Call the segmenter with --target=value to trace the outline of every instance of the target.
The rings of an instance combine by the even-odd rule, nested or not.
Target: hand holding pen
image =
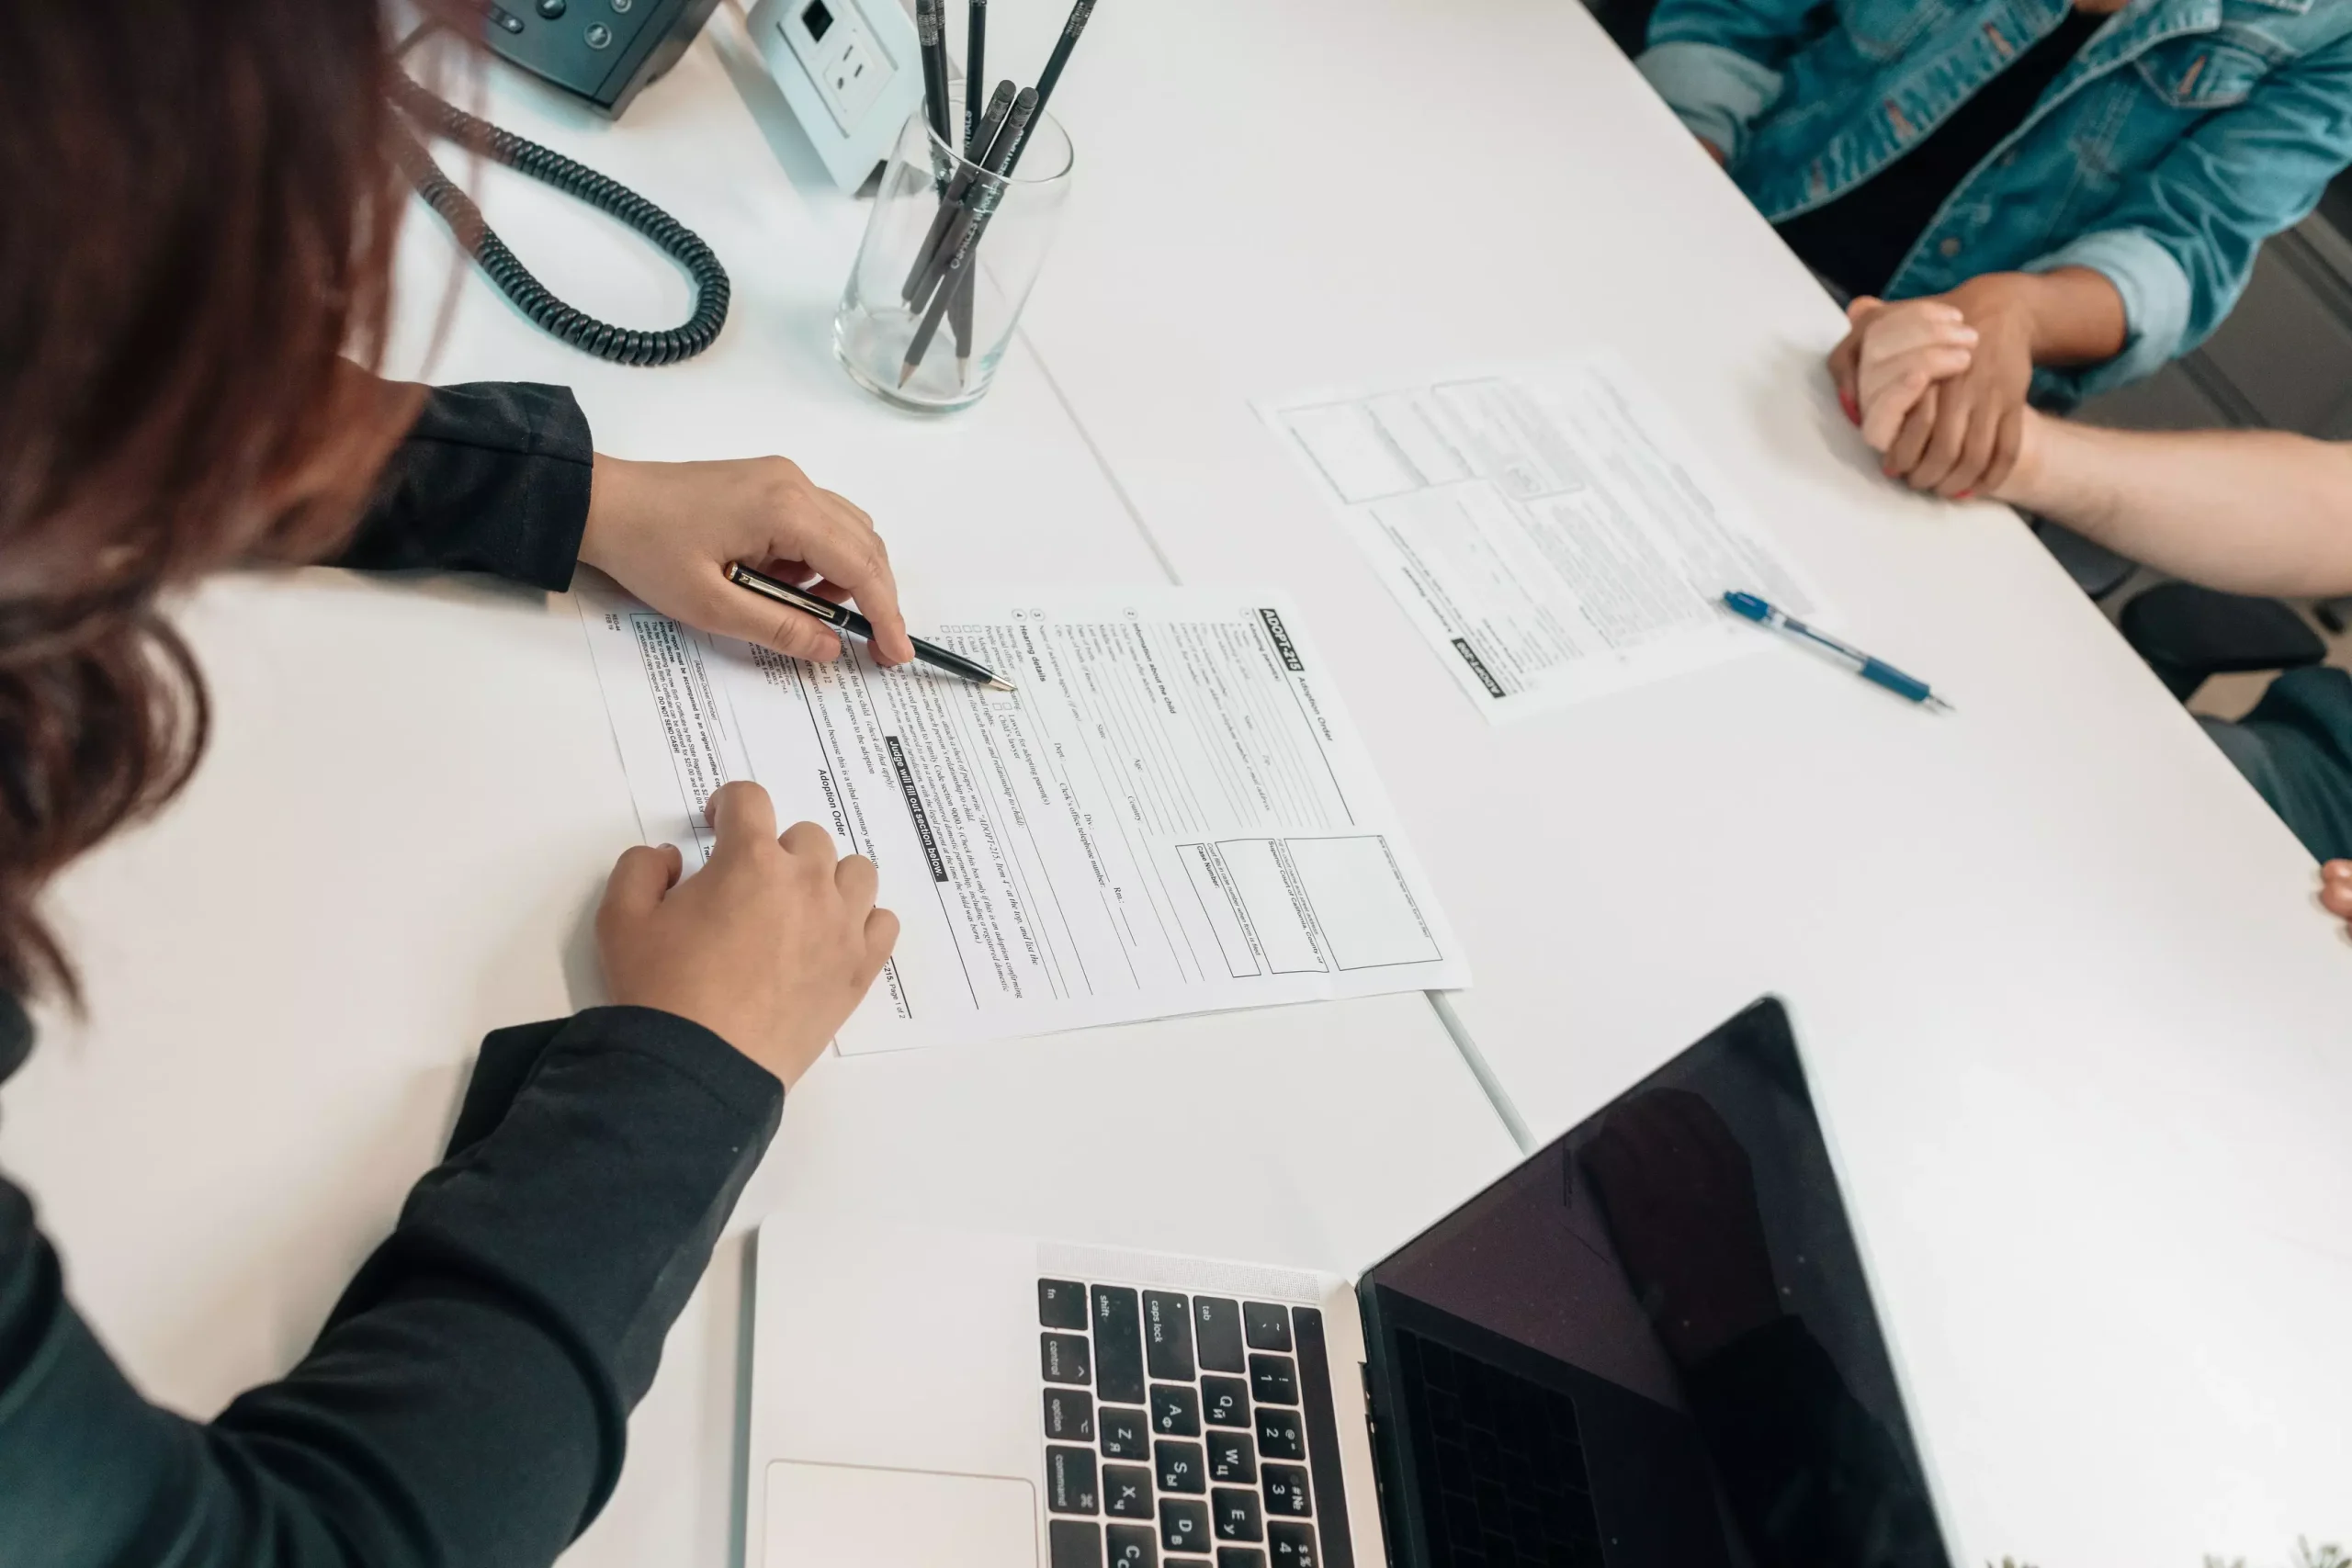
[[[887,666],[920,662],[996,690],[1013,691],[1012,683],[978,664],[907,634],[887,550],[867,514],[836,493],[816,487],[795,464],[782,457],[692,463],[647,463],[595,456],[590,502],[579,557],[664,615],[816,663],[837,659],[843,632],[872,643],[877,662]],[[865,615],[840,603],[854,596]],[[748,559],[760,560],[767,570],[746,568]]]
[[[729,584],[728,567],[741,560],[804,583],[820,598],[854,598],[870,625],[878,660],[901,665],[917,659],[900,609],[889,554],[868,515],[846,499],[815,484],[798,466],[782,457],[689,463],[638,462],[598,455],[593,459],[590,502],[578,557],[662,614],[715,633],[744,639],[794,657],[821,660],[839,657],[839,639],[823,616],[779,611]]]
[[[877,637],[873,625],[862,615],[809,590],[734,563],[728,568],[729,581],[741,589],[822,622],[841,632],[872,642]],[[984,666],[944,648],[919,638],[910,638],[916,661],[968,682],[1008,694],[1016,690],[1015,684]]]

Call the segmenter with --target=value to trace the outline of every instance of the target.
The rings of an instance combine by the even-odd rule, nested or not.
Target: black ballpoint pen
[[[729,564],[728,578],[734,584],[808,615],[828,625],[870,642],[875,637],[870,622],[855,611],[737,563]],[[920,638],[910,638],[918,661],[992,689],[1007,692],[1017,690],[1013,683],[979,664]]]

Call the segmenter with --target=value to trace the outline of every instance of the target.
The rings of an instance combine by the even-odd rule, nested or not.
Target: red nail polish
[[[1967,501],[1973,499],[1975,493],[1973,489],[1958,492],[1951,498],[1957,501]]]
[[[1858,426],[1860,423],[1860,410],[1854,395],[1841,389],[1839,394],[1840,406],[1850,423]]]

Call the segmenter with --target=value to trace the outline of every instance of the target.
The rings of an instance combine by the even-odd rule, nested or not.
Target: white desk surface
[[[156,823],[109,846],[67,877],[54,901],[93,1000],[86,1027],[49,1016],[34,1060],[6,1092],[0,1162],[35,1194],[80,1306],[149,1394],[198,1416],[291,1364],[444,1140],[481,1033],[598,999],[588,923],[605,870],[638,829],[571,604],[473,581],[397,583],[316,572],[209,587],[184,615],[217,702],[213,748],[190,790]],[[1510,1161],[1511,1145],[1424,998],[1408,996],[1151,1025],[952,1055],[820,1064],[790,1102],[784,1134],[669,1344],[614,1502],[567,1562],[718,1568],[734,1550],[744,1229],[775,1201],[813,1201],[1112,1243],[1350,1267],[1366,1262]],[[826,332],[864,214],[831,190],[724,8],[694,51],[612,127],[499,76],[493,115],[654,196],[721,254],[736,285],[728,333],[706,358],[663,372],[602,366],[539,336],[476,276],[463,276],[435,378],[538,378],[572,384],[607,452],[676,458],[783,451],[873,512],[889,536],[916,615],[927,584],[1012,577],[1037,582],[1159,581],[1159,569],[1029,357],[1019,353],[980,409],[944,423],[894,414],[854,389],[831,360]],[[501,175],[470,180],[517,253],[565,298],[629,321],[677,320],[688,292],[670,262],[567,200]],[[405,238],[411,351],[424,336],[453,253],[421,210]],[[1102,1150],[1158,1149],[1148,1174],[1117,1175]]]
[[[2046,1564],[2281,1557],[2292,1534],[2346,1535],[2347,1342],[2347,954],[2305,902],[2308,866],[2005,513],[1948,511],[1887,494],[1855,450],[1815,369],[1837,318],[1569,0],[1104,6],[1057,106],[1080,137],[1079,200],[1031,312],[1030,336],[1158,547],[1188,581],[1246,576],[1291,585],[1326,648],[1384,682],[1352,700],[1479,971],[1457,1014],[1539,1135],[1566,1124],[1760,990],[1795,1004],[1964,1561],[2024,1551]],[[195,1413],[290,1363],[446,1132],[479,1032],[594,998],[586,922],[604,868],[636,829],[570,605],[469,582],[389,585],[325,573],[208,590],[187,616],[220,705],[213,754],[183,801],[71,875],[58,899],[94,1000],[86,1028],[57,1021],[6,1099],[0,1161],[36,1192],[83,1306],[147,1389]],[[1488,731],[1419,645],[1246,405],[1250,398],[1351,378],[1600,346],[1634,358],[1821,581],[1856,639],[1949,685],[1965,711],[1948,722],[1900,710],[1837,671],[1773,655],[1523,727]],[[743,1207],[820,1201],[1141,1246],[1357,1265],[1510,1156],[1421,1003],[1389,998],[1062,1037],[977,1053],[820,1066]],[[962,577],[1138,581],[1153,559],[1029,355],[975,413],[938,423],[893,415],[850,389],[824,345],[860,215],[833,197],[722,7],[703,43],[613,128],[501,84],[495,115],[650,193],[719,249],[738,288],[729,335],[706,359],[663,373],[602,367],[537,336],[469,276],[435,377],[546,378],[575,386],[608,452],[673,458],[786,450],[882,521],[911,593]],[[571,1562],[724,1563],[731,1548],[742,1245],[731,1237],[673,1337],[616,1501]],[[490,215],[557,292],[636,321],[682,316],[687,293],[669,263],[556,197],[491,177]],[[1106,1133],[1224,1149],[1251,1178],[1250,1194],[1069,1178],[1059,1150]],[[437,284],[449,253],[420,214],[404,276]],[[999,6],[1000,65],[1030,17]]]
[[[1759,993],[1779,992],[1795,1010],[1964,1561],[2194,1562],[2201,1551],[2278,1558],[2297,1535],[2352,1536],[2352,1343],[2341,1295],[2352,1269],[2352,952],[2313,903],[2311,863],[2007,511],[1915,500],[1882,480],[1831,398],[1821,365],[1841,317],[1572,0],[1202,0],[1102,7],[1055,104],[1078,139],[1080,186],[1025,330],[1144,525],[1183,581],[1272,579],[1297,593],[1329,657],[1357,668],[1348,697],[1470,953],[1477,983],[1450,1005],[1535,1134],[1560,1131]],[[1916,712],[1802,651],[1770,643],[1735,665],[1505,728],[1473,712],[1249,403],[1333,382],[1571,355],[1599,347],[1630,358],[1822,586],[1852,639],[1951,692],[1957,716]],[[1005,70],[1040,46],[997,7],[990,59]]]

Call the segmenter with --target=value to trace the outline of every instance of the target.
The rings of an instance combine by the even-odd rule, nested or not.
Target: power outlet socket
[[[820,93],[844,133],[850,131],[880,96],[892,73],[888,64],[881,60],[862,29],[837,24],[843,38],[827,63],[814,73]]]
[[[913,22],[897,0],[759,0],[747,22],[765,64],[838,186],[857,189],[888,151],[903,123],[921,106],[922,89]]]

